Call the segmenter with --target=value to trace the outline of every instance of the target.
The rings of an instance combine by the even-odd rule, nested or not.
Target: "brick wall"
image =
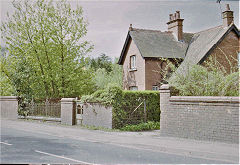
[[[207,61],[209,61],[210,57],[214,59],[219,62],[220,66],[224,67],[229,74],[231,66],[238,66],[238,61],[239,43],[239,38],[235,32],[231,31],[216,47],[205,60],[203,63],[203,65],[207,65],[204,63]]]
[[[145,58],[145,90],[152,90],[152,86],[154,86],[156,85],[160,87],[160,85],[163,79],[165,73],[164,73],[168,64],[166,60],[159,58]],[[168,59],[171,63],[175,64],[182,61],[181,59]],[[170,72],[170,68],[169,67],[168,72]]]
[[[146,58],[145,61],[145,67],[146,65],[145,72],[145,79],[146,81],[145,86],[145,90],[152,90],[152,86],[154,85],[158,85],[158,87],[162,79],[161,72],[162,69],[163,71],[163,64],[165,67],[166,63],[167,62],[160,60],[162,59],[154,58]]]
[[[161,111],[160,122],[160,134],[163,136],[169,136],[195,139],[199,140],[220,141],[234,143],[239,143],[239,97],[224,97],[202,96],[170,96],[170,91],[168,85],[163,85],[160,90],[160,107]]]

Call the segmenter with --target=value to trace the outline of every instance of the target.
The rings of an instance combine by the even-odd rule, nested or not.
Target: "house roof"
[[[154,58],[158,57],[169,58],[184,58],[189,43],[191,39],[193,34],[191,33],[184,33],[183,36],[183,42],[180,42],[175,39],[174,35],[170,32],[162,32],[157,30],[153,30],[139,29],[133,28],[132,30],[128,32],[127,38],[124,45],[118,64],[123,64],[123,62],[124,56],[126,52],[126,48],[131,37],[135,43],[141,54],[143,58],[154,57]]]
[[[174,36],[171,32],[163,32],[155,30],[138,29],[134,28],[130,31],[129,31],[123,48],[119,59],[118,64],[123,65],[124,58],[129,41],[132,38],[140,52],[143,58],[153,57],[157,58],[161,57],[166,58],[183,58],[184,60],[177,70],[181,70],[182,72],[187,69],[189,64],[197,64],[202,63],[211,51],[213,49],[217,46],[218,43],[222,41],[229,32],[233,30],[240,37],[240,33],[237,27],[233,23],[227,27],[219,26],[209,29],[201,31],[197,33],[183,33],[183,42],[177,41]]]
[[[219,26],[199,32],[194,34],[191,40],[185,56],[184,60],[177,70],[177,72],[185,73],[189,69],[189,65],[200,64],[206,59],[211,52],[225,37],[225,36],[233,30],[239,37],[240,35],[239,31],[237,28],[234,24],[231,24],[231,25],[227,27]]]

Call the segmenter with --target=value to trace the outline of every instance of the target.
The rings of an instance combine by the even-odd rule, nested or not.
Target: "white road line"
[[[75,159],[69,158],[62,156],[57,155],[45,152],[39,151],[40,150],[35,150],[35,152],[36,152],[47,155],[55,157],[64,159],[76,162],[84,164],[90,164],[92,163],[83,162],[85,161],[80,161]]]
[[[9,145],[13,145],[5,142],[4,142],[0,142],[2,144]]]

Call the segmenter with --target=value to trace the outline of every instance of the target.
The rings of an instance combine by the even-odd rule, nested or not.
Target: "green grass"
[[[155,130],[159,130],[160,128],[160,122],[156,122],[150,121],[146,123],[142,123],[135,125],[127,125],[119,129],[122,131],[140,131]]]
[[[80,126],[82,128],[88,129],[91,130],[100,130],[108,132],[118,132],[121,130],[117,129],[113,129],[102,127],[95,126],[83,125],[77,125]]]

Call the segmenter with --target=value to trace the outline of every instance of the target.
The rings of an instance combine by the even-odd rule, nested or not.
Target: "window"
[[[152,86],[152,90],[156,91],[160,90],[159,89],[157,85],[153,85],[155,86]]]
[[[138,88],[137,86],[132,86],[128,88],[130,89],[129,90],[135,91],[139,89]]]
[[[132,70],[136,69],[136,56],[134,55],[132,56],[130,56],[130,69]]]

